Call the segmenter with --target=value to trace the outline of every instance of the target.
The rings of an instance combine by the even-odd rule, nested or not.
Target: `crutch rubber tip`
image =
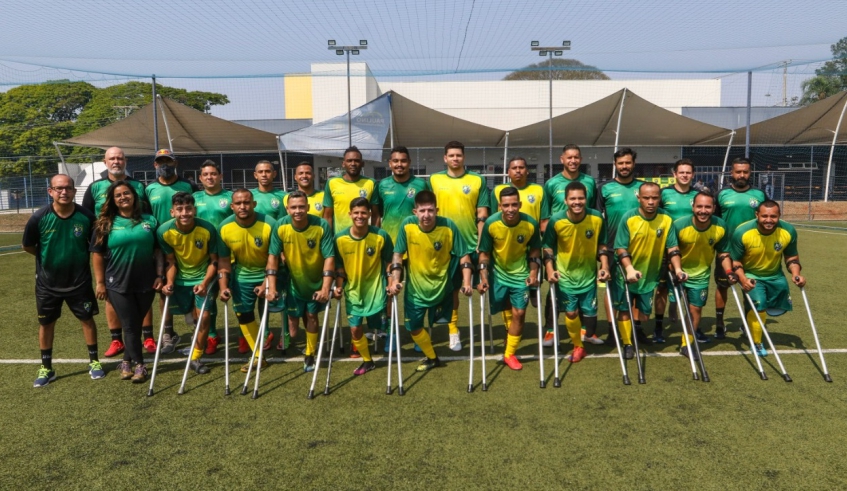
[[[700,380],[698,379],[700,379],[698,374],[697,373],[693,373],[693,380],[698,381]]]
[[[151,389],[149,390],[148,391],[147,396],[149,397],[153,396],[154,393],[152,389]]]
[[[258,390],[254,390],[252,394],[251,398],[255,400],[256,398],[257,400],[259,393],[258,395]]]
[[[824,374],[824,380],[829,383],[832,383],[832,379],[830,375],[827,373],[828,374]]]
[[[386,391],[386,395],[391,395],[393,392],[391,388],[387,388]]]
[[[248,390],[246,386],[241,390],[241,394],[242,396],[247,395],[247,392]]]
[[[181,388],[178,392],[178,395],[182,395],[184,394],[184,390],[182,389]]]
[[[314,398],[314,390],[310,390],[306,398],[310,400]]]
[[[483,383],[482,386],[482,391],[487,391],[488,389],[488,388],[487,384]]]
[[[646,384],[646,379],[642,377],[639,377],[639,381],[638,379],[639,384]]]
[[[225,390],[225,396],[227,396],[231,395],[231,392],[229,387],[226,387]]]
[[[546,388],[546,381],[542,381],[544,380],[540,381],[539,388],[544,389]]]
[[[629,375],[623,375],[623,381],[624,385],[631,385],[631,382],[628,376]]]
[[[760,376],[762,380],[768,380],[768,378],[765,372],[760,372]]]
[[[401,387],[399,388],[398,389],[398,395],[400,396],[404,396],[405,394],[405,392],[403,388]]]
[[[327,388],[325,388],[324,395],[326,396],[330,395],[330,390],[327,386]]]
[[[793,381],[790,376],[786,373],[787,374],[783,374],[784,381],[787,382],[793,382]]]
[[[474,391],[474,387],[473,384],[469,384],[468,387],[467,391],[468,393],[472,393]]]
[[[553,385],[555,388],[559,388],[561,387],[561,383],[560,379],[556,378],[555,377]]]
[[[704,375],[702,379],[703,382],[710,382],[710,379],[708,375]]]

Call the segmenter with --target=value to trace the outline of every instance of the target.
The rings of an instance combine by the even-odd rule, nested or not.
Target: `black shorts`
[[[39,325],[47,325],[57,321],[61,316],[62,306],[65,302],[75,317],[83,322],[99,314],[99,309],[92,285],[87,284],[72,291],[59,293],[48,291],[42,288],[36,287],[36,303]]]
[[[727,275],[719,259],[716,256],[715,262],[715,266],[713,269],[713,275],[715,284],[719,287],[726,289],[730,286]]]

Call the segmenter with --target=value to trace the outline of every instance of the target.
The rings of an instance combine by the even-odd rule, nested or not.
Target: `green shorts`
[[[752,300],[757,311],[765,311],[771,316],[778,316],[792,310],[792,301],[790,296],[788,283],[785,276],[781,274],[780,275],[766,278],[760,278],[756,279],[756,285],[748,294]],[[749,306],[745,299],[745,308],[749,310]]]
[[[327,304],[318,302],[311,300],[303,300],[297,297],[293,294],[290,291],[285,298],[285,304],[288,317],[296,318],[300,318],[304,317],[306,313],[315,314],[323,312]]]
[[[521,310],[525,310],[529,300],[529,289],[527,286],[515,287],[507,285],[497,281],[492,274],[489,293],[490,309],[490,313],[495,314],[511,308],[515,308]]]
[[[233,310],[237,313],[244,313],[254,311],[256,306],[257,296],[254,292],[254,288],[258,286],[263,286],[264,282],[241,282],[237,280],[231,280],[230,289],[232,293],[233,301]],[[285,310],[285,296],[281,296],[279,299],[269,302],[269,312],[281,312]],[[261,309],[265,305],[261,302]]]
[[[174,290],[168,301],[168,309],[171,314],[178,315],[184,315],[193,312],[194,307],[199,311],[203,306],[205,296],[195,295],[193,291],[193,285],[174,285]],[[217,314],[217,304],[216,300],[217,296],[218,286],[215,281],[210,287],[209,300],[206,305],[205,310],[212,315]]]
[[[354,328],[363,326],[366,320],[369,328],[373,330],[388,331],[389,327],[388,318],[384,310],[369,316],[347,315],[348,323],[350,328]]]
[[[708,299],[709,288],[707,283],[704,288],[690,288],[684,285],[681,285],[677,288],[683,288],[689,305],[701,308],[705,306]],[[672,287],[669,291],[669,302],[676,302],[676,298],[674,294],[674,290]]]
[[[597,293],[596,288],[592,288],[582,293],[573,294],[564,291],[560,285],[556,290],[557,298],[557,308],[560,313],[565,312],[574,312],[578,311],[587,317],[597,317]]]
[[[626,297],[626,289],[623,282],[623,275],[617,274],[614,281],[607,282],[607,287],[612,286],[611,292],[612,296],[613,308],[618,311],[628,311],[629,307]],[[630,301],[633,308],[637,308],[641,313],[647,316],[651,315],[653,303],[653,291],[646,293],[635,293],[630,290]]]
[[[404,297],[404,326],[407,331],[414,331],[423,328],[425,319],[428,319],[429,325],[432,326],[436,324],[445,324],[449,323],[452,313],[453,303],[451,290],[444,294],[444,298],[440,302],[428,307],[416,305],[412,299]]]

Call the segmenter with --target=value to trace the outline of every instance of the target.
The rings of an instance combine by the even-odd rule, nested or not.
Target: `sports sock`
[[[694,336],[690,334],[686,336],[684,335],[682,338],[682,347],[684,347],[694,342]]]
[[[751,333],[754,343],[758,344],[762,343],[762,327],[759,323],[754,310],[750,309],[747,313],[746,317],[751,330]],[[767,319],[767,315],[765,311],[759,312],[759,316],[765,324]]]
[[[505,331],[506,329],[507,333],[510,328],[512,321],[512,314],[511,309],[507,309],[502,312],[502,316],[504,323]]]
[[[200,359],[204,351],[195,347],[192,351],[191,358],[192,362]]]
[[[618,322],[618,326],[620,331],[621,336],[621,340],[624,345],[632,345],[632,324],[631,320],[623,320]]]
[[[217,337],[216,320],[217,322],[217,313],[210,313],[209,333],[208,336],[209,338],[213,338]]]
[[[591,337],[596,334],[597,318],[595,317],[584,317],[583,322],[585,330],[585,337]]]
[[[578,317],[572,319],[565,315],[565,325],[572,341],[575,347],[584,347],[583,343],[581,339],[581,323]]]
[[[505,350],[504,355],[506,357],[514,356],[517,348],[521,340],[521,335],[515,336],[507,333],[507,338]]]
[[[716,325],[721,327],[724,326],[724,314],[725,308],[716,308]]]
[[[109,330],[111,339],[112,340],[122,341],[122,328],[118,328],[114,329],[110,328]]]
[[[368,339],[363,336],[357,340],[353,339],[352,342],[357,349],[360,354],[363,361],[368,362],[373,360],[369,351],[369,346]]]
[[[164,327],[164,332],[171,337],[175,335],[175,334],[172,323],[171,325],[167,324]]]
[[[98,351],[98,347],[97,343],[91,345],[87,345],[88,352],[89,356],[91,362],[98,361],[99,361]]]
[[[426,329],[421,329],[417,335],[413,334],[412,333],[412,337],[415,343],[420,347],[422,351],[428,359],[435,359],[436,355],[433,347],[431,341],[431,339]]]
[[[153,338],[153,327],[151,326],[142,326],[142,339],[144,340]]]
[[[643,330],[642,329],[641,322],[640,320],[636,320],[634,323],[634,328],[639,331]]]
[[[676,318],[678,315],[678,308],[676,302],[669,302],[668,307],[669,311],[668,313],[670,318]]]
[[[41,352],[42,365],[49,370],[52,370],[52,348],[50,349],[42,349]]]
[[[458,323],[458,309],[452,310],[451,319],[448,325],[448,330],[449,334],[459,334]]]
[[[656,314],[655,317],[655,325],[654,330],[657,331],[661,331],[663,328],[663,321],[664,315],[662,314]]]
[[[306,349],[304,353],[307,356],[313,356],[317,353],[318,337],[318,332],[313,333],[306,331]]]
[[[251,350],[255,349],[255,341],[258,335],[259,327],[257,322],[258,321],[254,320],[246,324],[240,324],[241,331],[243,336],[247,342]]]

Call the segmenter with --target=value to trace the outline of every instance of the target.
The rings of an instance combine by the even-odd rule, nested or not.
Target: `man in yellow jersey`
[[[328,225],[323,219],[309,214],[308,196],[300,190],[288,194],[288,215],[277,222],[272,236],[267,265],[267,270],[279,270],[280,261],[286,264],[289,274],[289,284],[286,299],[289,331],[295,338],[301,317],[306,325],[306,346],[304,364],[304,372],[310,372],[315,370],[315,357],[318,347],[318,314],[326,308],[335,274],[333,238]],[[276,276],[268,276],[269,287],[268,292],[269,298],[278,299]]]
[[[538,224],[534,219],[520,211],[522,203],[517,189],[508,186],[500,192],[500,211],[487,219],[480,235],[479,251],[480,282],[478,289],[482,295],[491,288],[490,301],[490,309],[492,314],[508,309],[512,311],[512,321],[509,327],[503,361],[511,370],[521,370],[522,366],[515,354],[521,339],[530,288],[538,287],[540,264],[540,250],[541,244]],[[489,265],[493,266],[494,274],[490,276],[488,271]]]
[[[357,147],[353,146],[345,150],[342,165],[344,172],[342,176],[329,178],[325,186],[323,205],[323,217],[330,225],[335,234],[353,225],[349,207],[352,200],[358,197],[364,198],[370,202],[373,201],[376,184],[374,180],[361,174],[364,163],[361,153]]]
[[[659,208],[660,189],[657,183],[645,182],[638,188],[638,199],[639,207],[624,214],[621,218],[614,245],[618,259],[625,272],[625,278],[619,270],[615,271],[615,280],[618,284],[615,290],[614,307],[618,314],[618,325],[624,347],[624,358],[631,359],[635,356],[632,344],[632,322],[628,307],[631,302],[633,310],[637,309],[642,320],[646,320],[652,310],[653,293],[657,286],[660,274],[666,274],[661,267],[663,256],[667,252],[675,275],[679,281],[684,281],[688,277],[681,267],[677,236],[671,218]],[[623,281],[629,283],[630,298],[627,299]]]
[[[490,200],[488,187],[484,178],[478,174],[465,169],[464,145],[456,140],[445,144],[444,162],[448,168],[429,177],[430,187],[435,194],[440,207],[441,214],[454,222],[468,247],[476,249],[482,227],[489,215]],[[459,352],[462,348],[458,327],[459,289],[462,279],[458,273],[454,278],[453,311],[448,325],[451,350]],[[471,256],[472,262],[476,262],[477,254]]]
[[[256,299],[265,296],[265,278],[269,275],[277,275],[278,271],[266,270],[270,240],[275,222],[264,214],[255,212],[255,202],[249,190],[241,188],[233,191],[232,206],[234,214],[223,221],[219,229],[218,261],[220,298],[224,303],[233,298],[233,307],[243,335],[251,351],[255,348],[255,343],[260,329],[255,315]],[[268,311],[279,312],[284,311],[284,303],[279,300],[271,300]],[[250,362],[241,367],[242,372],[247,372]],[[267,361],[263,358],[261,368],[267,367]],[[253,359],[254,366],[258,360]]]
[[[767,322],[768,315],[779,316],[793,309],[787,281],[780,265],[783,258],[793,283],[798,287],[803,288],[807,281],[801,273],[797,244],[797,233],[793,226],[781,220],[779,204],[774,201],[765,199],[757,208],[755,219],[738,226],[730,240],[730,251],[733,262],[733,268],[743,289],[752,298],[753,306],[745,301],[746,315],[757,354],[762,357],[767,356],[767,351],[762,343],[762,328],[753,310],[757,311],[762,322]]]
[[[357,376],[363,375],[375,368],[364,333],[364,323],[366,319],[370,329],[381,329],[386,320],[384,314],[387,297],[386,292],[386,272],[393,255],[393,244],[387,233],[381,229],[369,225],[371,214],[371,205],[365,197],[357,197],[349,203],[349,217],[353,224],[335,235],[336,255],[336,285],[334,296],[339,299],[343,293],[345,300],[345,309],[351,330],[352,342],[364,362],[353,373]]]
[[[308,214],[319,217],[323,217],[323,207],[324,189],[316,190],[314,183],[314,172],[312,164],[304,160],[296,166],[294,170],[294,179],[297,184],[297,189],[305,194],[308,199]],[[283,204],[287,211],[288,203],[288,197],[287,193],[283,200]]]
[[[597,211],[586,207],[587,187],[579,181],[572,181],[565,188],[565,203],[568,209],[552,214],[543,238],[543,251],[547,277],[552,289],[556,288],[558,312],[564,312],[566,316],[565,325],[575,348],[569,360],[574,364],[586,356],[580,327],[585,324],[585,338],[596,339],[597,307],[596,280],[607,281],[610,277],[610,270],[605,225],[602,215]],[[601,265],[598,272],[597,265],[598,257]]]

